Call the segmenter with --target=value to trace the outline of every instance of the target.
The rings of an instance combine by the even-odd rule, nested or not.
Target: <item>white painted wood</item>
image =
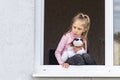
[[[105,0],[105,65],[112,66],[113,64],[113,0]]]
[[[111,66],[71,66],[67,69],[62,67],[62,66],[57,65],[55,66],[47,65],[43,65],[42,67],[41,65],[33,75],[33,77],[120,77],[120,66],[113,66],[115,67]]]
[[[47,77],[43,77],[41,78],[34,78],[34,80],[93,80],[90,78],[76,78],[72,77],[68,78],[64,77],[63,78],[59,77],[61,78],[54,77],[54,78],[51,77],[47,78],[49,77],[45,78]]]
[[[35,54],[36,52],[35,57],[35,66],[38,66],[43,64],[43,59],[44,61],[43,57],[44,53],[43,55],[44,40],[44,0],[36,0],[35,5],[36,6],[35,11]]]
[[[35,68],[34,72],[33,77],[120,77],[120,67],[118,66],[113,66],[113,0],[105,0],[105,65],[101,66],[103,65],[87,66],[71,66],[67,69],[63,68],[59,65],[43,65],[43,53],[44,43],[43,45],[44,40],[43,35],[44,37],[44,23],[43,25],[44,21],[44,0],[36,0],[36,31],[35,40],[36,38],[35,43]]]

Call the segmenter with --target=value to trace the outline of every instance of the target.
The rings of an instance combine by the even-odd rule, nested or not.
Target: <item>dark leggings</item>
[[[96,65],[96,62],[95,61],[89,54],[85,53],[81,55],[79,54],[77,54],[72,57],[67,59],[66,62],[67,63],[71,65]]]

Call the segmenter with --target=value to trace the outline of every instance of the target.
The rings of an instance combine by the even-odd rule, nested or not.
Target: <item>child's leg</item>
[[[75,62],[73,57],[69,58],[64,62],[67,63],[70,65],[76,65],[76,62]]]
[[[95,60],[88,54],[86,53],[82,55],[83,59],[84,59],[86,64],[89,65],[96,65],[96,64]]]
[[[85,61],[81,55],[82,54],[76,54],[75,56],[77,57],[75,57],[77,64],[78,65],[85,65]]]
[[[71,65],[84,65],[85,63],[85,62],[81,55],[79,54],[77,54],[72,57],[67,59],[66,63],[67,63]]]

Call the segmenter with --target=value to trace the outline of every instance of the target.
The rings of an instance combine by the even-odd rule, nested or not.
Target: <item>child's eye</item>
[[[74,29],[77,29],[75,28],[77,27],[73,26]]]
[[[78,28],[78,30],[83,30],[80,28]]]

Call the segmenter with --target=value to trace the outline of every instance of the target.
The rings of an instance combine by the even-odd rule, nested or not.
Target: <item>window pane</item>
[[[113,10],[114,14],[113,12],[114,16],[113,14],[114,18],[113,16],[114,24],[114,65],[120,65],[120,0],[114,0],[113,4],[114,8],[114,12]]]

